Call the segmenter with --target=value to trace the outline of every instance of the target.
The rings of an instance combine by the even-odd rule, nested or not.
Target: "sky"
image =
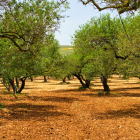
[[[118,13],[114,10],[115,11],[109,10],[98,11],[97,9],[93,8],[93,6],[88,4],[89,5],[84,5],[80,2],[77,1],[79,0],[68,0],[70,3],[70,9],[66,11],[66,12],[62,14],[65,15],[70,16],[67,18],[65,18],[65,22],[61,23],[61,25],[59,29],[59,33],[58,30],[55,34],[55,38],[59,41],[60,45],[71,45],[71,36],[74,34],[75,30],[78,30],[80,25],[84,24],[88,21],[90,21],[91,17],[98,17],[101,15],[99,14],[107,13],[107,12],[111,14],[111,17],[118,16]]]

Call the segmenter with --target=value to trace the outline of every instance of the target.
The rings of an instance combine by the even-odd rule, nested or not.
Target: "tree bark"
[[[86,86],[82,80],[80,76],[81,75],[75,74],[73,75],[76,76],[82,85],[82,87],[84,87],[85,89]]]
[[[30,77],[31,81],[33,81],[33,77]]]
[[[80,75],[81,74],[74,74],[74,76],[76,76],[82,85],[83,88],[89,88],[90,86],[90,80],[85,80],[85,84],[83,81]]]
[[[0,80],[4,86],[5,86],[8,91],[10,91],[10,85],[9,81],[6,85],[5,80],[6,79],[2,78],[3,80],[0,79]]]
[[[47,82],[46,76],[44,76],[44,82]]]
[[[107,78],[104,76],[102,74],[100,78],[104,88],[104,91],[110,92],[110,89],[107,83]]]
[[[63,83],[66,83],[66,77],[65,77],[62,79]]]
[[[16,80],[16,85],[19,89],[19,82],[17,77],[15,78]]]
[[[21,86],[17,92],[17,93],[21,93],[22,89],[23,90],[25,86],[25,81],[27,77],[24,77],[20,79],[22,83],[21,82]]]
[[[86,80],[85,83],[86,81],[86,88],[89,88],[90,86],[90,80]]]
[[[69,75],[67,76],[68,80],[72,80],[69,78],[72,76]]]
[[[14,96],[16,96],[14,95],[18,92],[17,91],[16,87],[14,83],[14,79],[8,78],[9,80],[9,82],[12,87]]]

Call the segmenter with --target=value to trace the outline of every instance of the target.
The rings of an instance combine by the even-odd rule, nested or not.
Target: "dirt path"
[[[114,95],[108,96],[98,96],[97,93],[103,89],[100,79],[93,80],[92,90],[82,91],[76,91],[80,85],[78,80],[69,80],[70,84],[61,85],[58,83],[62,81],[50,80],[46,83],[43,82],[43,78],[41,77],[36,78],[33,82],[27,81],[26,86],[22,93],[22,95],[18,95],[16,100],[10,93],[5,93],[6,90],[1,83],[0,86],[0,103],[3,103],[4,107],[3,109],[0,109],[0,140],[36,140],[34,139],[43,140],[122,140],[126,139],[131,140],[140,140],[140,84],[138,78],[132,78],[129,80],[122,80],[117,76],[113,76],[109,81],[110,89]]]

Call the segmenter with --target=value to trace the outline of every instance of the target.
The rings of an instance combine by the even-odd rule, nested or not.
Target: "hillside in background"
[[[73,52],[73,46],[65,45],[60,45],[60,53],[66,55],[68,55]]]

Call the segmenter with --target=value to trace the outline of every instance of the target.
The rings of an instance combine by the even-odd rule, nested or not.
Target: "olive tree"
[[[53,72],[51,71],[51,67],[56,60],[59,56],[59,44],[57,40],[56,39],[52,40],[51,38],[49,45],[44,42],[42,45],[44,45],[37,54],[38,55],[34,56],[29,52],[21,52],[17,49],[13,48],[15,47],[11,45],[10,47],[10,51],[5,47],[1,46],[4,45],[8,44],[9,45],[11,44],[8,42],[2,42],[2,43],[0,46],[0,48],[2,52],[0,55],[1,60],[1,66],[0,70],[1,72],[2,82],[9,91],[10,85],[13,89],[14,94],[15,93],[19,93],[24,89],[25,85],[25,81],[27,77],[31,77],[42,75],[40,76],[44,76],[47,70],[47,73],[49,68],[49,72]],[[22,83],[20,87],[16,87],[15,82],[14,84],[14,80],[15,78],[17,83],[18,79],[17,81],[18,78]],[[19,53],[16,53],[17,52]]]
[[[58,30],[60,24],[64,18],[65,16],[62,15],[62,11],[63,13],[67,8],[68,10],[68,3],[64,2],[65,1],[59,2],[52,1],[32,0],[23,0],[23,2],[18,2],[15,0],[10,0],[12,1],[8,2],[7,6],[4,7],[5,11],[1,16],[0,19],[0,39],[6,39],[10,40],[13,44],[19,51],[26,52],[31,52],[33,56],[34,55],[39,51],[40,47],[39,45],[42,40],[42,42],[45,40],[49,40],[54,32]]]
[[[88,77],[88,78],[96,76],[100,76],[104,89],[104,91],[110,91],[109,87],[107,83],[107,79],[110,75],[114,73],[117,68],[117,59],[122,58],[124,57],[119,55],[116,46],[118,38],[118,32],[122,30],[122,27],[120,22],[119,19],[115,18],[111,19],[109,14],[105,14],[107,15],[101,15],[100,18],[91,18],[91,20],[85,24],[81,26],[80,25],[80,29],[76,31],[73,37],[73,44],[75,47],[76,52],[77,56],[82,56],[85,63],[81,71],[82,72],[84,76]],[[112,44],[114,45],[109,45]]]

